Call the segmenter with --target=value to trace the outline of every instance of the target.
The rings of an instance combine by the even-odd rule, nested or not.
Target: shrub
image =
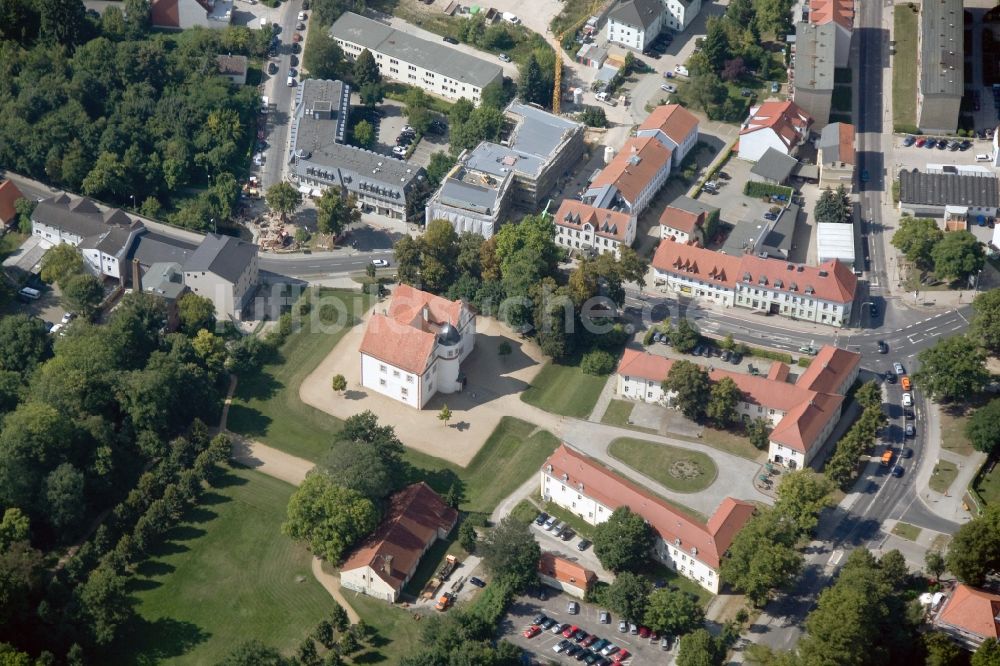
[[[745,185],[743,193],[748,196],[755,197],[762,197],[776,195],[784,195],[790,199],[793,192],[791,188],[772,184],[753,181],[748,181]]]
[[[779,361],[791,365],[793,361],[790,354],[752,347],[745,347],[745,353],[749,355]]]
[[[596,376],[602,376],[610,374],[614,368],[615,364],[615,357],[609,352],[602,350],[594,350],[584,354],[581,363],[581,368],[584,373]]]
[[[797,365],[804,368],[808,367],[811,364],[812,358],[808,357],[802,357],[797,360]]]

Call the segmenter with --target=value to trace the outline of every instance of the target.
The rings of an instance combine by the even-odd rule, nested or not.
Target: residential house
[[[792,101],[769,101],[751,108],[749,116],[740,130],[738,156],[749,161],[758,161],[770,146],[787,155],[795,156],[798,148],[808,137],[812,122],[812,118]]]
[[[584,202],[595,207],[617,209],[638,217],[665,182],[671,170],[671,151],[656,138],[647,136],[629,138],[622,149],[594,179],[583,197]]]
[[[699,134],[699,125],[697,117],[682,106],[675,104],[665,104],[657,107],[650,113],[639,127],[636,133],[638,137],[655,137],[667,148],[671,151],[671,169],[679,169],[683,161],[697,143]]]
[[[698,15],[702,6],[701,0],[663,0],[663,4],[666,12],[664,20],[664,29],[668,28],[677,32],[682,32],[687,29]]]
[[[392,603],[397,601],[403,589],[413,576],[423,556],[438,539],[445,539],[457,523],[458,513],[422,480],[407,487],[391,496],[385,516],[375,532],[350,554],[340,568],[340,583],[343,588]]]
[[[822,25],[831,24],[835,26],[835,63],[837,68],[845,68],[849,66],[849,57],[851,41],[853,35],[854,13],[854,0],[810,0],[808,4],[809,11],[808,16],[809,23],[815,25]]]
[[[737,307],[840,327],[849,324],[858,279],[849,267],[836,261],[827,262],[817,267],[794,264],[782,259],[760,257],[751,253],[737,257],[663,239],[655,252],[652,263],[656,284],[677,295],[707,300],[726,307]]]
[[[917,54],[918,62],[916,122],[923,133],[954,133],[958,127],[961,100],[964,94],[964,24],[962,0],[927,0],[920,4]]]
[[[773,362],[766,377],[715,368],[706,367],[710,380],[732,379],[741,392],[741,399],[736,408],[743,420],[765,419],[770,427],[768,460],[792,468],[802,468],[809,464],[823,446],[839,420],[846,393],[856,380],[860,367],[860,354],[827,345],[822,348],[807,368],[794,383],[789,381],[790,369],[785,363]],[[662,385],[674,363],[673,359],[629,348],[624,352],[617,371],[616,390],[619,397],[650,403],[672,405],[677,394],[664,391]]]
[[[935,627],[948,635],[969,651],[974,651],[987,639],[1000,640],[1000,595],[959,583],[950,596],[939,609],[934,620]]]
[[[1000,212],[1000,188],[997,177],[990,168],[979,166],[941,165],[927,164],[924,171],[916,169],[904,169],[899,172],[899,207],[902,213],[918,217],[949,218],[962,220],[958,228],[964,229],[968,220],[976,221],[979,216],[996,217]]]
[[[752,167],[750,173],[750,180],[778,185],[784,185],[791,176],[798,162],[795,158],[772,147],[768,147],[761,157]]]
[[[246,84],[247,76],[248,60],[246,56],[242,55],[229,55],[217,55],[216,60],[220,76],[227,78],[232,84],[240,86]]]
[[[597,581],[596,573],[575,562],[551,552],[543,552],[538,562],[538,577],[542,583],[567,594],[582,600]]]
[[[661,239],[666,239],[684,244],[694,244],[704,246],[705,242],[704,231],[706,216],[705,211],[693,212],[685,210],[669,204],[664,210],[659,219],[660,233]]]
[[[612,8],[607,17],[607,39],[609,43],[617,44],[640,51],[644,50],[660,33],[663,27],[665,16],[664,7],[660,0],[619,0],[617,4]]]
[[[429,41],[391,27],[387,24],[346,11],[334,23],[329,32],[349,61],[353,61],[366,49],[372,53],[383,77],[420,88],[429,93],[451,100],[466,98],[478,106],[483,89],[493,83],[502,84],[503,70],[498,64],[467,54],[439,41]]]
[[[196,27],[221,29],[229,27],[231,22],[234,4],[233,0],[152,0],[150,7],[150,19],[152,27],[168,29],[188,29]]]
[[[219,318],[241,319],[258,285],[258,246],[230,236],[208,234],[184,264],[184,283],[192,292],[212,300]]]
[[[796,53],[793,62],[794,75],[791,79],[793,101],[802,111],[812,117],[814,128],[819,129],[824,128],[829,121],[832,103],[836,51],[837,23],[831,22],[819,25],[801,22],[796,25]]]
[[[655,559],[713,593],[718,593],[721,587],[719,572],[722,557],[739,532],[754,513],[754,506],[748,502],[727,497],[705,524],[695,520],[645,489],[625,479],[596,461],[564,443],[545,461],[540,472],[540,490],[541,498],[573,513],[589,524],[597,525],[607,520],[616,508],[626,506],[644,518],[655,534],[655,542],[651,553]]]
[[[95,274],[118,280],[120,284],[124,284],[127,278],[128,266],[127,255],[129,250],[137,238],[147,230],[139,221],[135,221],[127,226],[121,225],[111,226],[100,233],[85,238],[77,247],[83,257],[85,265]]]
[[[626,212],[594,207],[574,199],[564,199],[554,218],[556,230],[555,243],[560,246],[593,254],[611,252],[619,257],[621,246],[631,246],[635,239],[636,229],[636,217]]]
[[[460,364],[472,351],[475,345],[476,319],[470,308],[460,300],[451,301],[403,284],[395,289],[387,310],[374,313],[369,320],[359,351],[361,363],[361,382],[363,386],[420,410],[436,392],[452,393],[463,390],[465,379],[460,370]]]
[[[0,183],[0,228],[16,226],[17,222],[17,211],[15,205],[18,200],[25,197],[13,181],[6,180]]]
[[[856,159],[855,152],[855,128],[852,124],[836,122],[828,125],[822,129],[818,144],[819,180],[820,187],[835,189],[842,185],[849,190],[853,183]]]

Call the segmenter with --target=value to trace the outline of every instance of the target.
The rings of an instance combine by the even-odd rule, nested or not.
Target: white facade
[[[733,289],[727,285],[705,281],[683,273],[664,272],[658,269],[654,269],[655,282],[666,286],[668,290],[682,296],[701,299],[706,298],[717,304],[729,307],[734,306],[735,294]]]
[[[114,255],[108,254],[96,248],[90,248],[82,250],[82,256],[85,264],[93,273],[110,277],[118,280],[122,280],[124,276],[121,270],[119,259]]]
[[[682,32],[690,25],[700,12],[701,6],[701,0],[692,0],[686,3],[679,0],[665,0],[663,2],[666,13],[664,20],[664,26],[678,32]]]
[[[340,575],[340,583],[343,588],[357,592],[392,603],[396,601],[398,594],[396,590],[379,576],[375,572],[369,565],[351,570],[341,570]]]
[[[609,252],[614,253],[616,257],[620,257],[620,250],[622,245],[631,246],[635,239],[636,222],[634,216],[629,216],[629,221],[623,240],[598,233],[592,224],[585,224],[579,229],[563,224],[556,220],[556,230],[555,241],[557,245],[570,249],[581,250],[590,250],[598,254]]]
[[[636,132],[638,137],[642,137],[651,136],[656,138],[665,146],[671,150],[671,169],[678,169],[686,156],[697,143],[699,132],[697,124],[693,131],[683,138],[679,143],[659,129],[640,129]]]
[[[69,244],[75,247],[79,245],[83,240],[83,236],[67,230],[65,230],[39,222],[38,220],[32,219],[32,235],[40,239],[40,242],[47,247],[51,247],[63,243]]]
[[[210,271],[185,271],[184,276],[185,285],[193,292],[211,300],[215,306],[218,318],[240,319],[243,311],[254,291],[258,280],[258,256],[255,251],[252,257],[236,281],[232,282]]]
[[[821,300],[810,294],[791,294],[773,290],[761,285],[738,283],[735,296],[735,304],[760,312],[773,312],[796,319],[842,327],[849,319],[851,310],[849,305]]]
[[[663,23],[662,13],[648,29],[617,21],[613,17],[609,17],[607,25],[607,38],[608,42],[619,44],[636,50],[641,51],[660,34]]]
[[[670,406],[677,392],[664,392],[660,382],[645,378],[618,374],[616,391],[619,396],[630,399],[643,402]],[[748,401],[740,401],[736,406],[736,410],[740,415],[750,419],[765,418],[772,428],[783,418],[786,412],[779,409],[768,408]]]

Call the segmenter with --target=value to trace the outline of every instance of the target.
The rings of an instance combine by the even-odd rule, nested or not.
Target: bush
[[[778,361],[791,365],[793,361],[790,354],[752,347],[745,347],[745,353],[749,355]]]
[[[805,368],[809,367],[813,359],[809,357],[803,357],[798,359],[797,364],[799,366]]]
[[[607,127],[607,118],[603,108],[592,106],[584,106],[583,110],[578,116],[579,121],[591,127]]]
[[[609,374],[613,371],[615,364],[615,357],[609,352],[602,350],[594,350],[584,354],[580,366],[583,372],[590,375],[599,376],[604,376]]]
[[[748,196],[755,197],[763,197],[775,195],[784,195],[790,199],[793,193],[792,189],[788,187],[753,181],[748,181],[745,185],[743,193]]]

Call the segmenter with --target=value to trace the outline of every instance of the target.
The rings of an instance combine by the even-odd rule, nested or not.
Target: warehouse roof
[[[834,223],[817,223],[817,255],[820,262],[832,259],[837,259],[853,266],[855,259],[855,252],[854,229],[852,224]]]
[[[975,175],[952,173],[928,173],[913,169],[900,171],[900,200],[902,204],[916,204],[940,206],[951,205],[986,207],[1000,207],[1000,197],[997,178],[989,174]]]
[[[963,0],[935,0],[920,4],[920,92],[925,95],[947,95],[962,96],[964,87]]]
[[[832,90],[834,86],[835,53],[837,28],[833,22],[818,25],[801,22],[796,24],[797,36],[797,50],[795,56],[795,87],[816,90]]]

